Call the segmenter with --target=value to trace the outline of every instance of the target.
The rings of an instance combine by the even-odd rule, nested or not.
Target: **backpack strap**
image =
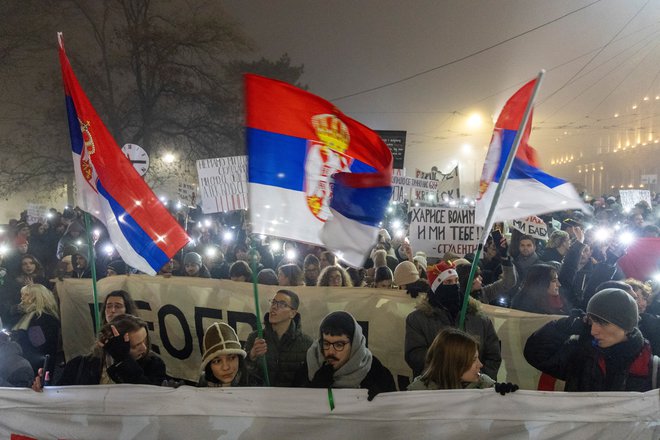
[[[652,389],[654,389],[658,388],[658,372],[660,364],[660,356],[659,358],[657,355],[653,356],[652,365]]]

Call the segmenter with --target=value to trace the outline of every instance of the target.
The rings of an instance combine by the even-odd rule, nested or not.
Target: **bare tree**
[[[176,2],[157,2],[149,0],[109,0],[100,2],[80,0],[41,1],[25,0],[32,10],[34,35],[22,43],[18,32],[7,57],[22,56],[28,61],[0,71],[1,84],[12,83],[15,120],[0,120],[5,132],[17,132],[20,136],[0,136],[0,147],[11,166],[0,169],[0,195],[6,196],[31,180],[36,187],[62,185],[70,180],[72,169],[61,83],[55,49],[55,32],[63,28],[66,48],[74,70],[91,101],[120,146],[128,142],[139,144],[153,156],[166,150],[178,152],[181,161],[192,163],[195,159],[243,154],[242,84],[236,80],[237,68],[251,66],[246,60],[255,47],[250,39],[222,9],[218,1],[184,0]],[[276,62],[258,61],[262,73],[297,83],[303,67],[291,66],[289,57],[285,56]],[[0,4],[0,14],[25,15],[9,0]]]

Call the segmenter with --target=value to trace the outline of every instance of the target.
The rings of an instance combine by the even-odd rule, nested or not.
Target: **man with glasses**
[[[314,388],[367,388],[370,401],[376,395],[382,392],[396,391],[395,383],[390,372],[371,352],[366,345],[366,339],[359,324],[349,313],[341,311],[331,313],[324,318],[320,326],[320,338],[314,342],[307,352],[307,360],[305,365],[298,373],[296,377],[296,385]]]
[[[270,310],[264,317],[264,327],[263,338],[258,338],[257,331],[252,332],[248,337],[245,348],[247,353],[246,364],[249,373],[258,378],[265,384],[261,358],[265,355],[267,363],[269,382],[272,386],[285,387],[292,387],[294,376],[305,360],[307,349],[312,345],[312,338],[302,333],[300,325],[300,315],[298,311],[300,303],[298,295],[294,291],[282,289],[270,301]]]

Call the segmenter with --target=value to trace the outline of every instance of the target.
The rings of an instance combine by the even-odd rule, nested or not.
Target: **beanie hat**
[[[354,334],[356,329],[356,322],[353,316],[344,311],[337,311],[329,314],[324,318],[320,325],[320,337],[322,338],[324,333],[334,336],[338,336],[341,334],[348,336],[349,340],[353,341]]]
[[[375,267],[379,267],[386,266],[387,264],[387,251],[386,251],[382,249],[379,249],[374,251],[372,260],[373,258],[374,265]]]
[[[204,371],[208,363],[213,359],[221,355],[236,354],[244,358],[248,355],[242,348],[237,335],[233,328],[223,322],[215,322],[205,330],[203,341],[203,348],[204,350],[202,358],[201,371]]]
[[[428,265],[428,264],[425,252],[418,251],[420,252],[416,252],[415,256],[413,257],[413,261],[419,263],[425,271],[427,269]]]
[[[550,236],[546,248],[557,248],[564,242],[570,238],[568,232],[561,230],[554,230]]]
[[[406,285],[412,283],[416,281],[420,278],[419,273],[413,262],[407,261],[403,261],[396,266],[394,273],[394,283],[398,286]]]
[[[123,275],[126,274],[127,270],[126,264],[124,261],[117,259],[119,260],[114,260],[110,262],[107,264],[107,268],[110,269],[119,275]]]
[[[184,263],[183,261],[184,266],[187,264],[195,264],[199,266],[202,266],[202,258],[199,253],[193,252],[188,252],[184,257]]]
[[[628,333],[632,331],[637,325],[638,321],[638,310],[636,301],[624,290],[616,288],[607,288],[596,293],[589,301],[587,307],[587,314],[593,315],[617,326],[621,328]]]
[[[453,260],[453,262],[454,266],[465,265],[470,265],[470,267],[472,263],[468,260],[465,258],[458,258],[460,259]]]
[[[437,287],[441,284],[447,279],[453,276],[458,277],[458,274],[453,263],[444,261],[442,261],[437,264],[431,267],[428,272],[428,279],[431,285],[431,291],[435,291]]]

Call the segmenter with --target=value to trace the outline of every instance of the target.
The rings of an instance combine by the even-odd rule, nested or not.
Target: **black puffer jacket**
[[[582,314],[578,312],[572,316],[548,323],[529,337],[525,345],[524,356],[531,365],[543,372],[566,382],[565,391],[637,391],[642,392],[652,390],[652,355],[650,346],[636,327],[628,336],[627,340],[604,349],[593,345],[593,339],[590,334],[590,327],[584,323]]]
[[[287,331],[279,339],[269,322],[269,316],[267,312],[264,318],[264,336],[267,346],[267,351],[266,355],[270,385],[280,387],[291,387],[296,373],[305,361],[308,348],[312,345],[313,339],[300,330],[300,314],[293,319]],[[257,331],[253,331],[248,337],[245,348],[247,353],[246,364],[248,372],[263,382],[263,371],[260,357],[253,361],[249,360],[249,354],[257,337]]]

